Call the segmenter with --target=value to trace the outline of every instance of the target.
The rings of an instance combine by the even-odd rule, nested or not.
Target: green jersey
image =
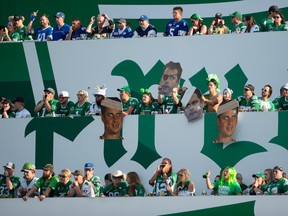
[[[139,103],[138,99],[133,97],[130,97],[127,102],[123,102],[122,100],[122,106],[123,112],[126,112],[127,111],[129,107],[133,107],[135,109],[138,107]],[[133,113],[134,112],[130,113],[133,114]]]
[[[94,187],[95,195],[97,197],[99,197],[101,193],[101,186],[102,188],[100,177],[96,176],[93,176],[89,181],[93,183]]]
[[[249,99],[248,104],[245,97],[241,96],[236,99],[239,103],[239,109],[243,111],[251,111],[256,110],[257,112],[260,108],[260,106],[259,101],[257,96],[254,95]]]
[[[268,192],[268,195],[278,194],[287,193],[288,191],[288,180],[284,178],[282,178],[277,181],[278,182],[273,181],[267,185],[266,191]]]
[[[54,114],[56,109],[56,105],[58,101],[59,100],[53,99],[48,102],[50,104],[51,108],[51,112],[48,112],[45,106],[45,103],[43,106],[40,111],[39,111],[37,115],[39,116],[37,117],[53,116],[53,112]],[[41,103],[43,101],[39,101],[37,105]]]
[[[11,41],[16,42],[20,41],[20,36],[18,32],[12,32],[14,33],[9,33],[9,38],[10,36]],[[5,35],[3,39],[3,41],[8,41],[6,35]]]
[[[273,26],[274,22],[273,20],[269,18],[264,18],[266,19],[263,19],[260,25],[260,31],[262,32],[273,31]]]
[[[11,190],[8,189],[6,183],[6,176],[0,174],[0,198],[15,198],[17,197],[16,190],[18,188],[21,186],[21,182],[19,177],[15,177],[15,176],[10,177],[10,182],[11,180],[13,189]]]
[[[175,104],[172,98],[172,96],[163,96],[162,101],[162,105],[163,113],[167,113],[168,110],[168,114],[173,114],[177,113],[178,106],[179,107],[181,107],[180,96],[181,95],[177,95],[178,100],[179,98],[179,103],[177,104]]]
[[[85,116],[88,112],[89,114],[91,104],[89,103],[91,102],[85,102],[81,105],[80,106],[78,102],[74,105],[74,109],[72,114],[80,116]]]
[[[20,40],[22,41],[26,40],[30,40],[32,39],[28,37],[28,33],[26,31],[27,27],[25,26],[21,27],[23,28],[18,29],[18,32],[20,36]]]
[[[127,195],[127,186],[126,182],[121,182],[119,186],[117,187],[114,186],[112,182],[111,184],[106,186],[103,191],[103,193],[105,196],[112,197],[119,197]]]
[[[184,183],[183,187],[181,182],[178,182],[177,184],[177,188],[178,194],[176,195],[181,196],[190,196],[191,194],[191,193],[189,190],[189,185],[191,181],[190,180],[186,180]],[[192,191],[193,194],[195,192],[193,191]]]
[[[258,98],[259,102],[260,110],[263,111],[275,111],[275,107],[273,103],[269,100],[265,101],[262,100],[262,97],[260,97]]]
[[[56,176],[52,176],[48,181],[42,177],[38,179],[36,183],[34,185],[35,187],[40,188],[40,195],[43,195],[46,189],[49,187],[52,189],[51,194],[50,192],[49,197],[53,197],[54,195],[55,190],[58,182],[59,182],[59,180]]]
[[[273,31],[288,31],[288,25],[286,24],[282,24],[278,26],[276,26],[275,22],[273,26]]]
[[[177,179],[177,174],[172,172],[170,176],[168,176],[167,180],[164,179],[162,175],[157,177],[155,181],[153,192],[157,195],[155,196],[171,196],[166,187],[168,183],[171,188],[173,192],[176,185]]]
[[[53,197],[61,197],[59,196],[63,197],[62,196],[66,197],[68,192],[70,188],[70,184],[71,186],[73,182],[74,181],[70,180],[65,184],[64,184],[61,182],[57,182],[55,189],[55,191],[53,195],[55,196]]]
[[[161,113],[161,110],[157,102],[153,102],[147,106],[143,103],[140,104],[135,113],[138,114],[157,114]]]
[[[278,97],[276,98],[271,102],[273,103],[276,110],[280,109],[279,108],[279,102],[281,98],[282,97]]]
[[[228,182],[224,182],[224,184],[221,184],[221,180],[218,180],[212,184],[214,187],[215,192],[216,190],[217,195],[221,196],[226,195],[236,195],[242,192],[241,188],[238,182],[237,181],[229,183],[231,184],[229,185],[228,186]]]
[[[236,25],[233,25],[229,31],[229,33],[245,33],[246,27],[243,22],[240,23]]]
[[[60,104],[59,100],[56,105],[56,107],[55,114],[61,116],[68,116],[73,113],[75,104],[71,101],[67,101],[69,102],[65,105]]]
[[[128,187],[127,191],[130,192],[131,193],[130,196],[145,196],[145,189],[143,185],[139,184],[135,187],[134,191],[130,191],[132,192],[129,191],[132,190],[131,186],[128,186]]]
[[[282,96],[279,100],[279,105],[278,109],[281,110],[288,110],[288,101],[285,96]]]

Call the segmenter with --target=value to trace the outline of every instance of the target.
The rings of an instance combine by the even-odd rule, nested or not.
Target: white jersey
[[[92,184],[92,183],[86,180],[83,183],[81,190],[83,194],[84,197],[95,197],[94,185],[93,187]]]
[[[16,114],[15,118],[30,118],[31,116],[30,112],[28,110],[24,108],[20,111],[16,111],[15,114]]]
[[[30,190],[34,185],[39,178],[34,176],[34,177],[30,183],[28,185],[27,182],[25,179],[21,182],[21,185],[18,191],[18,197],[20,197],[20,193],[19,190],[23,188],[24,189]],[[40,194],[40,187],[35,193],[37,196]]]
[[[90,113],[96,115],[100,115],[101,113],[101,107],[97,105],[97,104],[95,101],[91,103],[90,109]]]

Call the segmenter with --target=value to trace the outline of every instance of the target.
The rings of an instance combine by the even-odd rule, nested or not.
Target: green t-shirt
[[[153,192],[157,195],[155,196],[163,196],[162,194],[164,193],[164,196],[170,196],[172,195],[167,191],[166,186],[166,184],[169,184],[173,192],[177,182],[177,174],[172,172],[170,176],[167,177],[169,178],[165,181],[162,175],[157,177],[155,181]]]
[[[260,31],[262,32],[273,31],[273,26],[274,22],[273,20],[269,18],[264,18],[266,19],[263,19],[260,25]]]
[[[273,31],[288,31],[288,25],[286,24],[282,24],[278,26],[276,26],[275,22],[274,25],[271,27],[273,27]]]
[[[16,192],[15,190],[20,187],[21,183],[20,178],[14,176],[10,177],[10,179],[12,183],[13,189],[11,190],[8,189],[6,183],[6,176],[0,174],[0,198],[16,198]]]
[[[57,182],[54,194],[54,198],[55,197],[65,196],[66,197],[68,192],[70,188],[70,186],[73,182],[74,181],[70,180],[65,184],[64,184],[61,182]]]
[[[254,110],[259,111],[260,107],[259,101],[257,96],[253,95],[249,100],[247,104],[246,99],[246,98],[242,96],[239,97],[235,100],[239,102],[239,109],[243,111],[250,111]]]
[[[114,186],[112,182],[111,184],[106,186],[103,191],[103,193],[105,196],[112,197],[119,197],[127,195],[127,186],[126,182],[121,182],[119,186],[117,187]]]
[[[229,31],[229,33],[245,33],[246,27],[243,22],[240,23],[236,25],[233,25]]]
[[[279,194],[280,194],[288,192],[288,180],[284,178],[282,178],[277,181],[278,182],[273,181],[267,185],[266,191],[268,192],[268,195]]]
[[[260,97],[258,98],[259,102],[259,107],[260,105],[259,109],[262,111],[275,111],[275,107],[273,103],[269,100],[265,101],[262,100],[262,97]]]
[[[129,196],[145,196],[145,189],[143,185],[140,184],[136,185],[134,192],[131,192],[134,194]],[[130,186],[129,185],[127,191],[131,190],[130,189]]]
[[[16,31],[17,32],[9,33],[9,38],[10,36],[11,41],[16,42],[20,41],[20,36],[18,32]],[[7,39],[6,34],[3,39],[3,41],[7,41]]]
[[[288,110],[288,101],[285,96],[282,96],[279,100],[279,104],[278,109],[281,110]]]
[[[56,109],[56,105],[58,101],[59,100],[53,99],[48,102],[50,104],[51,108],[51,112],[48,112],[46,109],[45,104],[43,104],[43,106],[39,112],[37,113],[38,117],[52,116]],[[41,103],[43,101],[39,101],[37,105]]]
[[[100,177],[96,176],[94,176],[88,181],[91,181],[93,183],[94,187],[95,196],[98,197],[99,197],[101,193],[101,189],[102,185],[101,186],[101,181]]]
[[[214,186],[214,190],[215,190],[217,195],[221,196],[226,195],[236,195],[242,192],[241,188],[238,182],[237,181],[229,183],[231,184],[229,185],[228,186],[228,182],[224,182],[224,184],[221,184],[221,180],[219,180],[211,184]]]
[[[62,116],[68,116],[73,113],[75,104],[71,101],[68,101],[68,102],[65,106],[61,105],[59,101],[58,101],[56,105],[55,115],[56,114]]]
[[[279,97],[275,98],[272,102],[274,105],[276,110],[280,109],[279,108],[279,102],[281,98],[282,97]]]
[[[20,40],[22,41],[26,40],[30,40],[32,39],[28,37],[28,33],[26,31],[27,27],[25,26],[21,27],[23,28],[18,29],[18,32],[20,36]]]
[[[127,111],[129,107],[133,107],[135,109],[138,107],[139,103],[138,99],[133,97],[130,97],[127,102],[124,103],[122,100],[122,106],[123,112],[126,112]],[[133,114],[134,114],[134,112],[130,113]]]
[[[173,114],[177,113],[177,109],[182,106],[180,100],[180,95],[177,95],[178,100],[179,98],[179,103],[177,104],[175,104],[172,98],[172,96],[163,96],[162,100],[163,112],[164,114],[166,109],[168,110],[168,114]]]
[[[72,114],[80,116],[85,116],[88,112],[89,114],[91,104],[89,103],[91,102],[85,102],[81,105],[80,105],[77,103],[79,102],[75,103],[73,112]]]
[[[146,104],[141,103],[137,109],[138,110],[134,113],[139,114],[157,114],[161,113],[161,110],[157,102],[153,102],[148,106],[144,105]]]
[[[40,195],[43,195],[46,189],[49,187],[52,189],[51,194],[50,192],[49,197],[53,197],[54,195],[55,190],[58,182],[59,182],[59,180],[56,176],[52,176],[48,181],[42,177],[38,179],[36,183],[34,185],[35,187],[40,188]]]

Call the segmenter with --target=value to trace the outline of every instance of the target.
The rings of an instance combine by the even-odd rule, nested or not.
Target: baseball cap
[[[35,173],[36,169],[36,168],[34,164],[29,162],[26,162],[23,166],[21,172],[34,171]]]
[[[54,17],[58,17],[59,18],[60,17],[65,18],[65,14],[62,12],[57,12],[55,16],[54,14]]]
[[[283,171],[283,167],[279,165],[276,166],[272,169],[275,170]]]
[[[121,177],[122,176],[123,178],[124,174],[122,171],[118,170],[116,170],[112,175],[112,177]]]
[[[257,178],[260,177],[265,178],[265,177],[264,173],[260,172],[258,172],[252,175],[253,178]]]
[[[24,98],[20,96],[17,96],[15,100],[14,99],[13,103],[17,102],[21,102],[24,103]]]
[[[124,18],[120,18],[117,22],[119,24],[126,23],[126,20]]]
[[[13,19],[15,22],[22,19],[22,16],[20,15],[14,15],[14,19]]]
[[[254,96],[254,92],[255,88],[253,85],[249,84],[247,84],[247,86],[246,84],[244,88],[247,88],[251,90]]]
[[[65,97],[69,98],[69,93],[67,91],[63,91],[61,92],[60,92],[59,96]]]
[[[7,164],[4,166],[2,167],[9,169],[15,169],[15,164],[11,162],[7,162],[9,163],[5,163]]]
[[[196,19],[203,20],[199,14],[198,13],[194,13],[193,16],[192,14],[190,18],[192,19]]]
[[[48,170],[52,172],[54,172],[54,166],[51,164],[46,164],[45,167],[42,168],[42,169],[47,171]]]
[[[230,16],[235,17],[241,20],[242,20],[242,14],[240,12],[236,11],[234,13],[230,14]]]
[[[55,95],[55,92],[53,88],[49,87],[49,88],[43,90],[45,93],[47,91]]]
[[[72,175],[77,176],[79,175],[84,176],[84,172],[81,170],[74,170],[76,171],[72,172]]]
[[[139,19],[138,20],[138,21],[143,20],[149,20],[148,16],[146,15],[141,15]]]
[[[284,89],[288,90],[288,83],[286,83],[283,87],[282,85],[283,89]]]
[[[85,169],[94,169],[94,164],[92,163],[85,163],[84,168]]]
[[[129,86],[125,86],[121,88],[116,89],[118,90],[116,91],[124,91],[129,93],[130,95],[131,93],[131,91]]]

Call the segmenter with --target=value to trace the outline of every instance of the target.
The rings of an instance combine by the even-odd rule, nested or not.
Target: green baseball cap
[[[203,20],[199,14],[197,13],[195,13],[189,18],[194,19],[198,19],[202,21]]]
[[[35,172],[36,170],[36,168],[34,164],[30,162],[26,162],[23,166],[22,170],[20,171],[23,172],[31,171]]]
[[[258,172],[252,175],[253,178],[259,178],[260,177],[265,178],[265,177],[264,173],[260,172]]]
[[[124,91],[129,93],[130,95],[131,93],[131,91],[129,86],[125,86],[121,88],[116,89],[118,90],[116,91]]]
[[[230,14],[231,17],[235,17],[241,20],[242,20],[242,14],[240,12],[236,11],[234,13]]]

